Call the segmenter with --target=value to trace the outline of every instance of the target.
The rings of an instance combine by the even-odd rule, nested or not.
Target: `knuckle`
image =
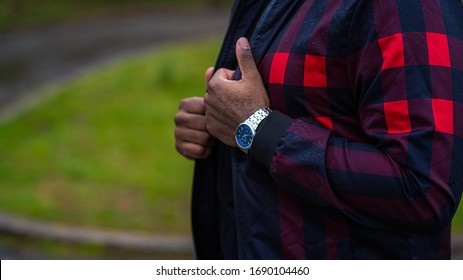
[[[200,157],[204,154],[205,148],[204,146],[200,145],[198,145],[195,151],[195,155],[198,157]]]
[[[182,99],[179,104],[179,110],[183,111],[187,111],[192,107],[201,102],[201,98],[197,97],[191,97],[183,99]]]
[[[195,146],[193,147],[189,147],[189,148],[184,150],[184,156],[190,159],[195,159],[199,158],[199,146]]]
[[[212,77],[208,84],[208,88],[210,89],[214,89],[217,88],[219,81],[218,83],[218,79],[215,75],[214,77]],[[219,74],[221,74],[223,71],[223,69],[220,69],[218,73]]]
[[[178,126],[182,125],[185,121],[185,116],[183,112],[178,112],[174,117],[174,122],[176,126]]]
[[[180,116],[178,112],[177,114],[175,114],[174,118],[174,122],[177,126],[179,124],[181,116]]]
[[[187,99],[184,99],[180,101],[179,105],[178,109],[179,107],[179,110],[185,110],[187,106],[188,102]]]
[[[181,134],[182,134],[180,129],[179,128],[175,128],[174,131],[175,138],[177,141],[181,139]]]
[[[214,91],[214,90],[216,87],[216,83],[215,79],[211,79],[207,87],[208,91],[208,95],[209,94]]]
[[[176,150],[178,153],[183,155],[184,153],[182,152],[183,148],[182,150],[182,145],[180,143],[176,142],[175,146]]]

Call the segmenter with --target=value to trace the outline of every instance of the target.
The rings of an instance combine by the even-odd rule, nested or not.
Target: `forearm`
[[[424,171],[418,166],[408,166],[396,160],[392,156],[376,145],[350,142],[345,138],[333,136],[329,130],[308,119],[292,120],[286,116],[274,113],[272,119],[267,120],[259,129],[255,144],[258,148],[262,142],[276,142],[273,150],[267,147],[267,154],[263,152],[256,153],[251,149],[251,157],[267,166],[274,179],[281,187],[294,194],[308,204],[330,211],[339,211],[357,222],[371,226],[388,228],[402,226],[414,231],[430,231],[447,225],[456,208],[455,198],[449,182],[444,178],[447,174],[438,170]],[[440,139],[440,144],[450,150],[435,156],[434,161],[444,163],[450,160],[446,156],[451,152],[452,146],[445,143],[446,139]],[[273,130],[277,122],[289,124],[277,140]]]

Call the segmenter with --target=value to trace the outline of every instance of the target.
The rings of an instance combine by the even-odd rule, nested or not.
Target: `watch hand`
[[[250,134],[246,134],[248,135],[243,136],[243,141],[247,143],[251,142],[252,140],[252,135]]]

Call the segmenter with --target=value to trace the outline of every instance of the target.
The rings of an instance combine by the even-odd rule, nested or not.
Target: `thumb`
[[[236,55],[243,79],[249,79],[253,80],[258,78],[260,80],[260,75],[257,68],[250,46],[249,42],[245,37],[238,39],[236,46]]]

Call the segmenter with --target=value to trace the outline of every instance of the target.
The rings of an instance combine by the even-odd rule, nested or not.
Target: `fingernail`
[[[239,45],[241,49],[248,50],[250,49],[250,47],[249,43],[247,39],[243,37],[244,38],[240,38],[238,42]]]

